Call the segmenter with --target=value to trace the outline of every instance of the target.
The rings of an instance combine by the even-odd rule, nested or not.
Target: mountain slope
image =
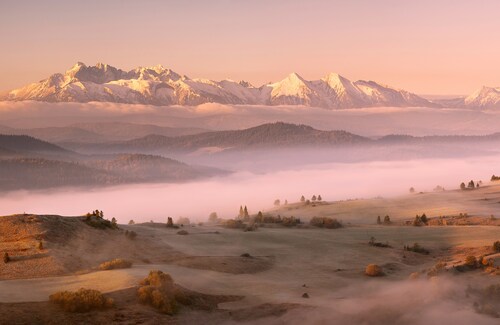
[[[382,106],[398,106],[402,107],[419,106],[433,107],[437,105],[414,94],[372,82],[360,81],[352,82],[337,74],[330,74],[321,80],[308,81],[294,72],[279,82],[267,84],[257,88],[246,82],[237,82],[230,80],[215,81],[206,79],[193,79],[183,76],[161,66],[151,67],[141,67],[128,71],[121,70],[106,64],[99,63],[92,67],[79,62],[63,74],[57,73],[43,80],[9,92],[0,99],[14,101],[31,100],[53,102],[92,102],[90,101],[159,105],[197,105],[210,102],[225,104],[272,105],[299,105],[319,107],[330,109]]]
[[[72,153],[56,145],[52,144],[48,142],[37,139],[30,136],[22,135],[6,135],[0,134],[0,148],[6,149],[12,151],[26,153],[58,154],[67,154]]]

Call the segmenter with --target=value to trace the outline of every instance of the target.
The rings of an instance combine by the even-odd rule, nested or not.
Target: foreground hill
[[[196,105],[212,102],[226,104],[283,105],[300,105],[321,107],[331,109],[386,106],[408,107],[415,106],[433,107],[437,105],[412,93],[380,84],[373,81],[361,81],[352,82],[337,74],[329,74],[320,80],[308,81],[294,72],[280,81],[263,85],[257,88],[244,81],[236,82],[231,80],[215,81],[204,79],[192,79],[160,66],[150,67],[141,67],[128,71],[121,70],[106,64],[99,63],[92,67],[79,62],[63,74],[57,73],[43,80],[9,92],[0,99],[13,101],[32,100],[52,102],[89,102],[94,101],[139,104],[164,105]]]

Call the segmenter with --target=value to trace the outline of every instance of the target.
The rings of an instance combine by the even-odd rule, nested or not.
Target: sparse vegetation
[[[327,217],[313,217],[310,222],[310,225],[317,227],[323,228],[334,229],[341,228],[342,224],[336,219]]]
[[[130,231],[126,230],[125,233],[125,235],[128,239],[133,240],[137,237],[137,233],[134,231]]]
[[[49,300],[53,303],[57,304],[66,311],[71,312],[86,312],[97,309],[103,309],[108,308],[113,306],[113,299],[105,297],[102,293],[96,290],[82,288],[75,292],[65,291],[57,292],[49,296]]]
[[[417,253],[426,255],[430,254],[430,251],[422,247],[417,243],[414,243],[413,246],[409,246],[405,245],[404,248],[405,251],[409,251]]]
[[[390,248],[391,246],[387,243],[389,242],[384,243],[380,242],[376,242],[375,238],[373,237],[371,237],[369,242],[367,243],[371,246],[386,248]]]
[[[132,267],[133,262],[118,258],[110,261],[107,261],[100,264],[99,267],[100,270],[104,270],[123,269]]]
[[[383,271],[381,267],[375,264],[369,264],[365,269],[365,275],[373,277],[382,276],[384,275]]]

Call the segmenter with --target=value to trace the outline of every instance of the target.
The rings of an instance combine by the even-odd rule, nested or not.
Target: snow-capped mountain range
[[[257,88],[244,81],[237,82],[230,80],[215,81],[206,79],[192,79],[159,65],[154,67],[140,67],[129,71],[125,71],[106,64],[99,63],[92,67],[79,62],[63,74],[59,73],[52,75],[48,78],[21,88],[10,91],[0,97],[0,100],[9,100],[14,101],[31,100],[53,102],[88,102],[92,101],[158,105],[197,105],[210,102],[225,104],[271,105],[300,105],[336,109],[388,106],[399,107],[437,107],[441,105],[406,91],[389,87],[373,81],[351,81],[337,74],[332,73],[319,80],[307,81],[295,72],[278,82],[266,84]],[[453,106],[482,107],[495,107],[500,105],[500,88],[485,88],[466,98],[453,101]]]

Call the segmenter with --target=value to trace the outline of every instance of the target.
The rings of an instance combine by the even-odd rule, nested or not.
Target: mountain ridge
[[[126,72],[107,64],[98,63],[94,66],[88,66],[80,61],[64,73],[56,73],[43,80],[7,92],[0,99],[14,101],[30,100],[50,102],[110,102],[134,104],[165,105],[188,105],[193,106],[205,103],[260,105],[300,105],[336,109],[386,106],[409,107],[418,106],[437,107],[438,105],[415,94],[371,81],[351,81],[335,73],[327,74],[323,79],[308,81],[295,72],[279,81],[256,87],[244,81],[236,82],[228,79],[220,81],[198,78],[193,79],[175,72],[160,65],[152,67],[139,67]]]

